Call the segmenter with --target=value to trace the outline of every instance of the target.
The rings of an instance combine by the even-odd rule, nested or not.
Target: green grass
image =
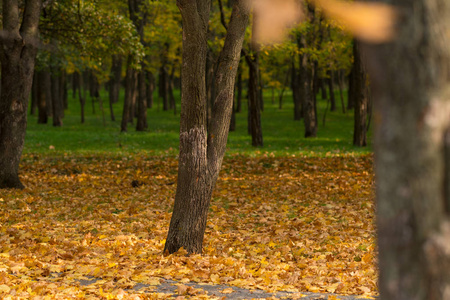
[[[72,98],[69,91],[69,109],[65,111],[64,125],[59,128],[51,126],[52,120],[47,124],[37,124],[37,116],[29,116],[27,133],[25,142],[24,153],[61,154],[67,153],[94,154],[148,153],[158,155],[176,155],[178,151],[179,115],[179,93],[175,94],[178,100],[177,108],[178,114],[174,115],[173,111],[162,111],[162,106],[156,96],[154,108],[148,110],[148,120],[149,128],[147,132],[135,132],[135,124],[129,124],[128,133],[120,133],[120,122],[122,115],[122,102],[114,104],[115,122],[110,120],[107,92],[101,91],[103,102],[106,124],[104,125],[99,103],[95,103],[95,115],[89,96],[85,107],[86,121],[82,125],[80,121],[80,103]],[[303,121],[293,121],[293,107],[291,94],[285,93],[283,109],[278,109],[278,103],[272,104],[270,95],[265,95],[265,106],[262,115],[262,127],[264,139],[264,147],[260,148],[251,147],[251,137],[247,133],[247,102],[242,103],[243,111],[236,115],[236,131],[229,133],[227,155],[241,154],[250,156],[269,155],[281,156],[288,155],[310,155],[363,154],[372,152],[371,147],[360,148],[352,146],[353,128],[353,111],[343,115],[339,103],[337,112],[327,112],[326,123],[323,127],[322,119],[326,106],[326,101],[319,98],[318,105],[319,125],[317,138],[304,138],[304,128]]]

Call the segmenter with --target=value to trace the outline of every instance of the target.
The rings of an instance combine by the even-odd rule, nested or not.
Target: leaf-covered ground
[[[134,291],[129,289],[139,283],[156,286],[162,278],[176,280],[182,283],[193,281],[267,290],[326,292],[371,296],[377,294],[375,255],[372,156],[316,157],[254,157],[234,156],[226,158],[213,196],[205,238],[203,255],[186,256],[183,251],[167,256],[162,255],[176,187],[177,161],[175,157],[153,157],[143,154],[132,156],[55,156],[26,154],[21,165],[21,179],[27,187],[24,191],[0,190],[0,298],[30,298],[43,295],[49,298],[80,298],[157,299],[165,296],[151,293],[152,287]],[[79,280],[88,279],[92,276],[102,279],[90,285],[80,285]],[[197,293],[195,297],[204,299],[208,296]],[[188,290],[179,293],[188,297]]]

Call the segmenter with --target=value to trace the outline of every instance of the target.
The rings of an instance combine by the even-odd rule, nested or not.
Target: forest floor
[[[172,155],[154,157],[144,153],[132,155],[62,154],[48,155],[26,153],[23,158],[19,173],[26,190],[2,190],[0,196],[0,299],[41,296],[50,298],[123,299],[164,299],[169,296],[161,291],[161,287],[174,287],[175,297],[213,299],[213,292],[204,293],[212,284],[221,294],[214,298],[241,299],[239,295],[263,298],[279,291],[290,293],[274,295],[279,298],[298,299],[303,295],[325,299],[350,299],[339,295],[356,295],[363,298],[377,295],[377,276],[374,216],[372,155],[336,155],[321,157],[292,156],[286,157],[253,157],[233,155],[226,158],[212,199],[202,255],[187,256],[183,249],[172,255],[162,255],[176,189],[177,159]]]

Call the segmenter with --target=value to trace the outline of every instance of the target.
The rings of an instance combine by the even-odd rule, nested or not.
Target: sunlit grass
[[[162,106],[155,94],[155,103],[153,108],[148,110],[148,119],[149,129],[145,132],[135,132],[136,123],[128,124],[128,133],[120,133],[120,121],[122,117],[122,102],[114,104],[115,122],[111,121],[108,104],[108,94],[102,90],[101,96],[103,101],[105,124],[103,122],[103,116],[99,108],[99,103],[95,103],[95,115],[89,96],[85,107],[86,121],[82,125],[80,121],[80,105],[78,101],[69,97],[69,109],[65,111],[64,123],[63,127],[57,128],[53,127],[50,118],[48,124],[37,124],[37,116],[29,116],[24,153],[70,153],[74,152],[114,154],[125,153],[146,153],[158,155],[163,154],[177,155],[179,140],[179,91],[176,95],[178,102],[176,115],[171,111],[162,111]],[[356,155],[370,153],[371,147],[361,148],[352,146],[353,130],[353,112],[342,113],[340,104],[336,112],[327,112],[324,126],[323,117],[326,107],[326,100],[318,99],[319,126],[317,138],[304,138],[304,128],[303,121],[294,121],[292,97],[290,93],[286,93],[283,108],[279,110],[277,101],[273,105],[269,93],[265,98],[265,107],[262,113],[262,127],[264,139],[264,147],[260,148],[251,147],[251,137],[247,132],[247,99],[243,99],[242,112],[236,114],[236,131],[229,133],[227,149],[227,155],[234,155],[239,154],[251,156],[268,155],[282,156],[289,155]]]

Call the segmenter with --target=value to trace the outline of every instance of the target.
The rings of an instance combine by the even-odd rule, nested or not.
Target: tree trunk
[[[164,66],[161,66],[159,72],[159,96],[162,100],[163,111],[165,111],[169,110],[168,91],[168,77],[166,69]]]
[[[313,79],[311,67],[309,63],[308,58],[306,54],[300,54],[300,62],[299,75],[300,87],[302,99],[303,115],[305,130],[305,137],[316,137],[317,133],[317,121],[313,94],[312,83]],[[298,41],[298,46],[301,50],[301,48],[305,47],[304,37],[302,36]]]
[[[121,132],[127,132],[127,126],[129,121],[131,108],[134,95],[137,76],[137,72],[131,68],[131,62],[132,58],[129,55],[127,65],[127,70],[125,80],[125,92],[124,105],[121,124]]]
[[[50,91],[51,87],[50,83],[48,79],[47,72],[43,70],[39,71],[38,72],[37,79],[38,85],[38,89],[37,87],[38,93],[38,124],[47,124],[48,120],[48,116],[47,111],[48,113],[47,104],[51,101],[50,96],[51,96]]]
[[[138,105],[138,115],[137,122],[136,131],[144,131],[148,129],[147,116],[146,92],[146,86],[145,82],[146,80],[145,75],[144,66],[142,63],[142,69],[138,74],[138,99],[137,97]]]
[[[446,132],[450,129],[450,99],[449,95],[450,75],[450,36],[450,6],[448,0],[396,0],[388,2],[401,8],[404,16],[398,24],[395,40],[385,45],[375,46],[364,49],[368,59],[375,107],[375,169],[376,175],[378,244],[380,273],[379,282],[380,299],[389,300],[430,300],[450,298],[450,259],[449,244],[450,236],[449,209],[448,178],[450,161],[448,137],[445,143]]]
[[[347,109],[350,110],[354,109],[355,103],[355,83],[354,85],[355,78],[354,63],[348,77],[348,92],[347,105]],[[352,43],[356,43],[355,39]]]
[[[330,107],[330,111],[336,111],[336,101],[334,91],[334,73],[333,71],[329,71],[329,75],[328,84],[329,88],[330,100],[331,105]]]
[[[82,124],[85,123],[85,109],[86,97],[86,93],[83,94],[82,90],[84,90],[82,88],[84,84],[83,80],[84,81],[82,73],[77,73],[79,72],[73,74],[76,75],[78,82],[78,91],[81,110],[81,122]]]
[[[302,116],[301,102],[302,100],[301,95],[301,91],[299,79],[299,72],[297,67],[296,66],[296,62],[294,58],[292,58],[292,62],[291,69],[292,70],[291,77],[291,87],[293,95],[294,109],[294,120],[301,120]]]
[[[363,64],[362,55],[359,48],[358,42],[355,41],[353,45],[354,65],[354,93],[355,101],[354,122],[354,126],[353,145],[357,146],[362,147],[367,145],[367,126],[368,104],[368,89],[367,84],[368,81],[364,65]]]
[[[237,91],[237,103],[236,112],[239,113],[242,111],[242,67],[239,67],[238,72],[236,87]]]
[[[248,93],[249,115],[249,126],[252,137],[252,146],[257,147],[263,147],[263,139],[261,123],[261,112],[259,95],[258,66],[258,60],[256,56],[252,58],[247,54],[246,58],[249,68],[249,80]]]
[[[153,73],[149,71],[147,71],[146,74],[147,78],[146,82],[147,92],[146,90],[147,102],[147,107],[152,109],[154,100],[153,98],[153,94],[155,86],[155,79]]]
[[[222,162],[226,146],[233,99],[233,89],[249,13],[246,1],[239,1],[234,5],[223,49],[220,56],[216,78],[216,88],[217,94],[214,104],[208,138],[206,130],[206,99],[205,72],[207,49],[206,41],[210,7],[210,2],[206,0],[179,0],[177,4],[181,10],[183,25],[183,51],[182,74],[196,74],[191,76],[182,76],[182,89],[180,135],[180,153],[179,158],[178,181],[174,207],[164,251],[170,253],[176,252],[179,248],[183,247],[190,253],[202,253],[202,245],[210,199]]]
[[[63,104],[60,92],[60,79],[59,68],[55,67],[51,67],[51,92],[52,110],[53,122],[53,126],[58,127],[62,126],[63,122],[62,123]]]
[[[61,69],[60,70],[60,79],[59,83],[60,99],[62,99],[63,106],[62,113],[62,117],[64,117],[64,110],[67,109],[68,109],[68,99],[67,80],[67,74],[65,70]]]
[[[121,84],[122,60],[122,56],[118,55],[112,55],[111,77],[108,84],[109,90],[109,102],[112,104],[117,103],[119,99],[119,96]],[[111,116],[113,119],[113,114]]]
[[[41,1],[26,1],[24,10],[20,9],[17,1],[10,1],[4,0],[2,7],[2,18],[4,39],[0,48],[1,75],[0,122],[0,188],[24,188],[18,176],[19,164],[23,148],[27,122],[27,112],[29,96],[31,89],[38,41],[38,28],[41,5]],[[22,23],[19,22],[22,16]]]
[[[30,115],[35,115],[38,107],[38,86],[37,71],[34,71],[33,78],[32,88],[31,95],[31,106]],[[0,96],[1,98],[1,94]]]

